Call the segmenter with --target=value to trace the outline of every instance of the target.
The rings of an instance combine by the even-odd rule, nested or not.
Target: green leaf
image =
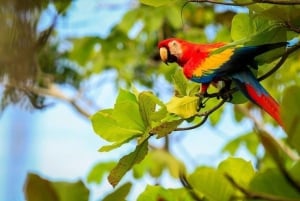
[[[230,176],[232,178],[240,185],[244,186],[242,187],[247,187],[255,173],[254,169],[250,161],[248,161],[248,162],[241,158],[233,158],[231,157],[221,162],[218,168],[219,171]]]
[[[93,183],[100,184],[102,181],[104,174],[109,172],[116,164],[116,162],[101,162],[97,164],[96,164],[89,173],[87,177],[87,182],[89,183]]]
[[[180,176],[178,175],[180,172],[184,172],[185,170],[184,164],[172,155],[166,151],[162,149],[158,149],[151,151],[145,158],[142,162],[134,167],[134,175],[137,179],[145,174],[145,172],[149,172],[152,177],[159,178],[165,170],[169,170],[168,171],[172,177],[177,178]]]
[[[59,197],[57,194],[57,193],[48,180],[44,179],[37,175],[30,173],[27,176],[24,188],[25,196],[26,200],[29,201],[42,201],[40,200],[47,201],[59,201]]]
[[[137,146],[135,150],[131,153],[122,157],[118,163],[112,170],[109,175],[108,178],[109,181],[112,186],[116,186],[120,181],[125,174],[136,164],[142,161],[148,152],[148,143],[147,139]]]
[[[257,174],[255,176],[252,180],[250,184],[250,191],[258,192],[267,193],[274,196],[280,196],[288,199],[289,198],[299,199],[300,197],[300,193],[293,187],[290,184],[285,178],[283,174],[276,169],[269,169],[265,171]]]
[[[134,138],[142,135],[146,132],[146,127],[144,122],[141,115],[140,110],[139,104],[134,94],[128,91],[120,90],[119,94],[116,101],[114,109],[108,109],[102,110],[98,112],[91,117],[92,124],[95,132],[101,136],[104,139],[110,142],[114,142],[113,144],[106,146],[102,147],[99,151],[109,151],[122,145],[123,144],[128,142]]]
[[[175,114],[181,117],[186,119],[191,117],[197,114],[198,101],[199,99],[198,97],[194,96],[193,97],[189,96],[179,97],[173,96],[170,101],[171,102],[167,103],[167,108],[168,112]]]
[[[200,85],[197,83],[192,82],[188,82],[188,81],[185,77],[181,69],[177,69],[172,78],[173,80],[174,85],[175,89],[175,95],[179,97],[184,96],[194,96],[194,95],[199,93],[199,89]]]
[[[124,144],[128,143],[128,142],[137,137],[138,136],[133,136],[129,138],[122,141],[119,141],[109,145],[102,146],[98,151],[101,152],[108,152],[121,146]]]
[[[186,96],[188,95],[187,92],[188,81],[187,80],[183,74],[181,69],[177,69],[172,78],[173,78],[173,81],[176,93],[180,96]]]
[[[89,192],[82,181],[78,181],[76,182],[52,182],[52,185],[56,192],[57,192],[60,201],[71,201],[69,200],[76,201],[84,201],[89,199]]]
[[[163,0],[165,1],[157,0],[140,0],[140,3],[150,6],[157,7],[166,5],[174,2],[174,0]]]
[[[199,168],[192,174],[188,177],[188,180],[192,187],[197,192],[198,192],[200,197],[203,196],[209,200],[214,201],[227,201],[231,200],[232,196],[234,195],[235,191],[232,186],[229,182],[224,176],[224,175],[217,171],[211,168],[206,167],[203,167]]]
[[[300,153],[300,111],[300,87],[298,86],[291,86],[284,91],[283,96],[281,109],[281,113],[283,121],[284,128],[288,136],[288,140],[287,138],[288,143],[292,146]]]
[[[134,94],[128,91],[122,90],[122,88],[119,92],[112,115],[114,116],[119,125],[129,128],[135,129],[143,132],[145,129],[145,124],[142,118],[140,111],[139,104]]]
[[[125,183],[125,184],[121,186],[108,195],[104,198],[103,199],[102,201],[125,201],[127,196],[129,193],[132,186],[132,184],[130,183]]]
[[[113,110],[103,110],[98,112],[91,117],[93,127],[95,132],[101,136],[104,139],[110,142],[115,142],[126,141],[126,140],[131,138],[134,136],[142,135],[143,134],[143,130],[131,129],[129,123],[127,127],[126,128],[125,123],[121,123],[124,125],[119,125],[118,122],[112,114]]]
[[[68,201],[70,200],[75,201],[84,201],[89,199],[89,192],[87,188],[85,186],[82,181],[74,182],[52,182],[42,178],[39,176],[31,173],[27,175],[26,183],[24,188],[25,194],[25,196],[27,201]]]
[[[167,110],[165,105],[154,95],[150,92],[143,92],[139,94],[139,107],[142,118],[146,126],[151,128],[152,126],[153,121],[159,121],[165,117],[167,113]]]
[[[156,133],[158,138],[164,137],[169,134],[173,131],[181,124],[183,120],[181,119],[167,120],[169,119],[163,119],[162,122],[157,123],[157,125],[154,125],[151,131],[151,133]]]
[[[193,201],[193,200],[190,196],[187,190],[182,188],[176,189],[164,189],[163,187],[159,186],[152,186],[148,185],[144,191],[144,192],[140,194],[137,200],[138,201]]]
[[[231,36],[234,41],[236,41],[244,39],[248,37],[252,34],[251,29],[251,24],[249,16],[249,14],[241,13],[236,15],[235,15],[232,21]]]

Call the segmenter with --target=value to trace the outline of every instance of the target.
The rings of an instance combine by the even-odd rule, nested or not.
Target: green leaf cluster
[[[100,151],[109,151],[118,147],[134,139],[138,139],[138,144],[135,150],[131,153],[121,158],[119,162],[116,166],[110,173],[109,180],[112,185],[116,185],[125,174],[128,171],[137,163],[139,163],[145,157],[148,152],[148,140],[152,135],[156,134],[158,138],[166,136],[175,129],[177,128],[182,121],[181,119],[168,113],[166,106],[155,96],[149,92],[133,93],[121,89],[113,109],[108,109],[102,110],[93,115],[91,118],[94,130],[102,138],[112,143],[112,144],[100,148]]]

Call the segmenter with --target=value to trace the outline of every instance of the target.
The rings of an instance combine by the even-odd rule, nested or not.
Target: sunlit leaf
[[[232,21],[231,35],[232,39],[236,41],[239,40],[244,39],[248,37],[252,34],[251,31],[251,25],[249,15],[244,13],[240,13],[240,14],[235,15]]]
[[[176,189],[164,189],[163,187],[159,186],[152,186],[148,185],[144,191],[144,192],[140,194],[137,200],[138,201],[193,201],[193,200],[190,196],[187,190],[182,188]]]
[[[236,182],[240,185],[247,187],[252,178],[255,174],[254,168],[253,167],[250,161],[245,161],[244,159],[240,158],[227,158],[227,159],[221,162],[218,168],[219,171],[230,176]]]
[[[139,107],[142,118],[145,123],[148,127],[151,127],[153,121],[159,121],[164,118],[167,112],[166,107],[159,99],[150,92],[143,92],[139,94]]]
[[[195,172],[188,177],[188,180],[194,190],[195,190],[200,193],[198,194],[203,196],[209,200],[218,201],[228,201],[232,199],[230,198],[234,195],[235,191],[232,186],[223,174],[211,168],[201,167],[203,168],[198,168]]]
[[[98,134],[104,139],[111,142],[116,142],[125,141],[128,139],[132,138],[133,136],[142,135],[144,131],[135,129],[130,128],[130,127],[129,123],[128,126],[124,125],[119,125],[117,120],[112,116],[112,110],[102,110],[93,115],[91,118],[94,130]]]
[[[189,96],[179,97],[174,96],[167,105],[168,112],[175,114],[183,118],[188,118],[193,116],[198,113],[197,112],[198,102],[199,98],[195,96],[193,97]]]
[[[87,189],[82,181],[78,181],[76,182],[52,182],[52,185],[56,192],[57,192],[60,201],[68,201],[72,200],[75,201],[79,201],[88,200],[89,196],[89,190]]]
[[[144,131],[145,129],[145,124],[141,116],[139,104],[134,94],[128,91],[120,89],[115,105],[112,115],[114,116],[114,118],[118,123],[120,125],[123,127],[126,127],[131,129],[135,129],[140,131]]]
[[[136,164],[142,161],[148,152],[148,141],[146,140],[139,144],[134,151],[129,154],[122,157],[118,163],[112,170],[109,175],[108,178],[109,181],[112,186],[116,186],[120,181],[125,174]]]

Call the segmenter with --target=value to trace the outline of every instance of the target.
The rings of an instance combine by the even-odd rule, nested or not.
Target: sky
[[[15,107],[9,107],[1,117],[0,124],[0,163],[5,165],[0,165],[0,200],[20,201],[24,200],[23,194],[22,190],[27,173],[31,172],[36,173],[48,179],[62,180],[74,181],[78,179],[85,179],[89,171],[97,162],[118,159],[132,147],[125,147],[111,153],[100,154],[97,150],[106,143],[94,133],[90,122],[75,111],[67,104],[59,101],[49,99],[56,103],[54,107],[41,111],[28,112]],[[112,0],[107,3],[103,1],[87,0],[77,0],[72,6],[66,17],[58,21],[57,28],[58,34],[60,38],[88,35],[106,36],[111,27],[120,20],[122,16],[127,10],[133,6],[130,0]],[[188,135],[183,136],[182,133],[176,133],[172,135],[172,139],[181,139],[180,144],[172,150],[176,156],[182,159],[186,159],[190,162],[189,167],[191,168],[199,164],[207,164],[216,165],[222,158],[214,158],[214,153],[218,152],[226,140],[235,136],[247,130],[251,130],[252,123],[246,121],[241,125],[236,125],[232,123],[232,115],[226,111],[222,121],[218,128],[213,128],[209,126],[205,126],[188,133]],[[98,97],[105,97],[101,101],[103,107],[111,107],[117,94],[113,84],[107,83],[103,87]],[[50,6],[49,8],[42,16],[39,26],[41,30],[49,24],[54,13],[54,9]],[[95,195],[92,195],[92,200],[99,196],[99,192],[103,191],[107,192],[112,189],[108,184],[104,184],[101,188],[95,187],[92,189],[98,189]],[[106,74],[102,76],[114,78],[114,74]],[[170,182],[165,184],[171,188],[174,183]],[[241,156],[248,157],[246,153],[240,152]],[[189,153],[181,153],[182,147]],[[153,139],[151,142],[160,143],[159,140]],[[229,104],[225,109],[229,111],[231,106]],[[185,157],[192,154],[192,158]],[[121,3],[124,6],[116,6]],[[147,181],[142,184],[145,186]]]

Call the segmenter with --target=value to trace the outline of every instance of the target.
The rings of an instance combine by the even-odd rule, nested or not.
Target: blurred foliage
[[[72,84],[75,84],[78,72],[75,71],[66,64],[61,64],[60,60],[66,57],[61,54],[57,48],[57,44],[49,43],[56,21],[57,15],[64,12],[67,8],[71,1],[69,0],[60,1],[36,0],[22,1],[16,0],[2,0],[0,11],[0,23],[1,27],[0,40],[0,61],[1,65],[0,76],[0,80],[4,87],[2,95],[0,96],[1,102],[0,107],[3,111],[8,104],[20,104],[25,107],[43,108],[44,98],[30,89],[36,86],[45,85],[49,82],[56,82],[65,83],[72,79]],[[55,6],[58,13],[53,16],[53,22],[49,27],[39,32],[37,28],[42,13],[49,5],[50,3]],[[45,79],[50,78],[51,80]],[[78,78],[77,83],[78,86]]]
[[[121,21],[112,28],[106,37],[86,36],[65,39],[71,44],[69,49],[63,51],[59,48],[61,42],[55,34],[55,24],[66,12],[72,1],[35,1],[2,0],[0,12],[2,30],[0,34],[0,80],[3,87],[1,98],[1,110],[10,104],[16,103],[29,107],[44,108],[45,96],[50,94],[53,85],[60,87],[67,85],[79,93],[87,93],[82,87],[82,83],[90,80],[93,76],[112,71],[116,74],[115,84],[122,87],[113,107],[97,111],[91,118],[93,128],[96,133],[111,144],[101,147],[99,151],[107,152],[134,141],[137,147],[130,153],[124,153],[120,160],[100,163],[93,168],[87,178],[88,183],[103,184],[107,173],[109,182],[117,188],[107,195],[102,196],[102,200],[126,200],[131,191],[139,187],[133,182],[127,182],[124,176],[129,172],[133,173],[133,181],[149,176],[158,181],[163,180],[166,172],[183,185],[179,188],[166,188],[162,186],[148,185],[145,190],[138,196],[138,200],[212,200],[216,201],[237,200],[293,200],[300,199],[299,160],[298,104],[299,100],[299,52],[290,54],[283,67],[273,74],[271,78],[263,81],[263,85],[278,99],[282,100],[283,108],[282,115],[286,128],[285,144],[278,143],[269,133],[259,129],[242,134],[224,146],[223,151],[234,156],[240,147],[246,148],[253,158],[257,159],[255,169],[250,162],[240,158],[226,158],[216,167],[195,167],[187,173],[185,161],[179,161],[173,153],[168,142],[169,134],[176,130],[185,130],[182,125],[191,125],[186,130],[197,128],[207,120],[213,126],[219,125],[224,110],[220,101],[212,98],[205,103],[205,108],[198,111],[196,95],[200,86],[186,80],[176,65],[165,66],[160,60],[157,49],[157,42],[172,36],[192,41],[204,43],[217,41],[232,42],[228,45],[241,45],[258,44],[288,40],[299,36],[299,5],[285,6],[273,4],[261,4],[255,3],[246,7],[244,12],[219,5],[202,3],[189,3],[184,5],[185,1],[172,1],[142,0],[126,12]],[[69,183],[63,182],[51,182],[29,173],[25,187],[26,200],[88,200],[88,191],[82,182]],[[273,68],[284,50],[271,52],[257,59],[261,65],[257,75],[261,75]],[[51,25],[44,30],[38,32],[37,27],[42,13],[51,5],[56,9]],[[174,95],[167,103],[160,100],[159,90],[168,86],[157,86],[157,78],[164,78],[174,89]],[[251,103],[233,106],[234,117],[238,124],[246,117],[243,109],[250,113],[257,108]],[[154,137],[167,139],[162,148],[152,146],[149,139]],[[141,86],[148,91],[138,91],[133,85]],[[261,113],[262,119],[271,122],[270,118]],[[74,101],[69,101],[75,107]],[[259,151],[262,146],[265,151]],[[210,89],[213,93],[217,89]]]

